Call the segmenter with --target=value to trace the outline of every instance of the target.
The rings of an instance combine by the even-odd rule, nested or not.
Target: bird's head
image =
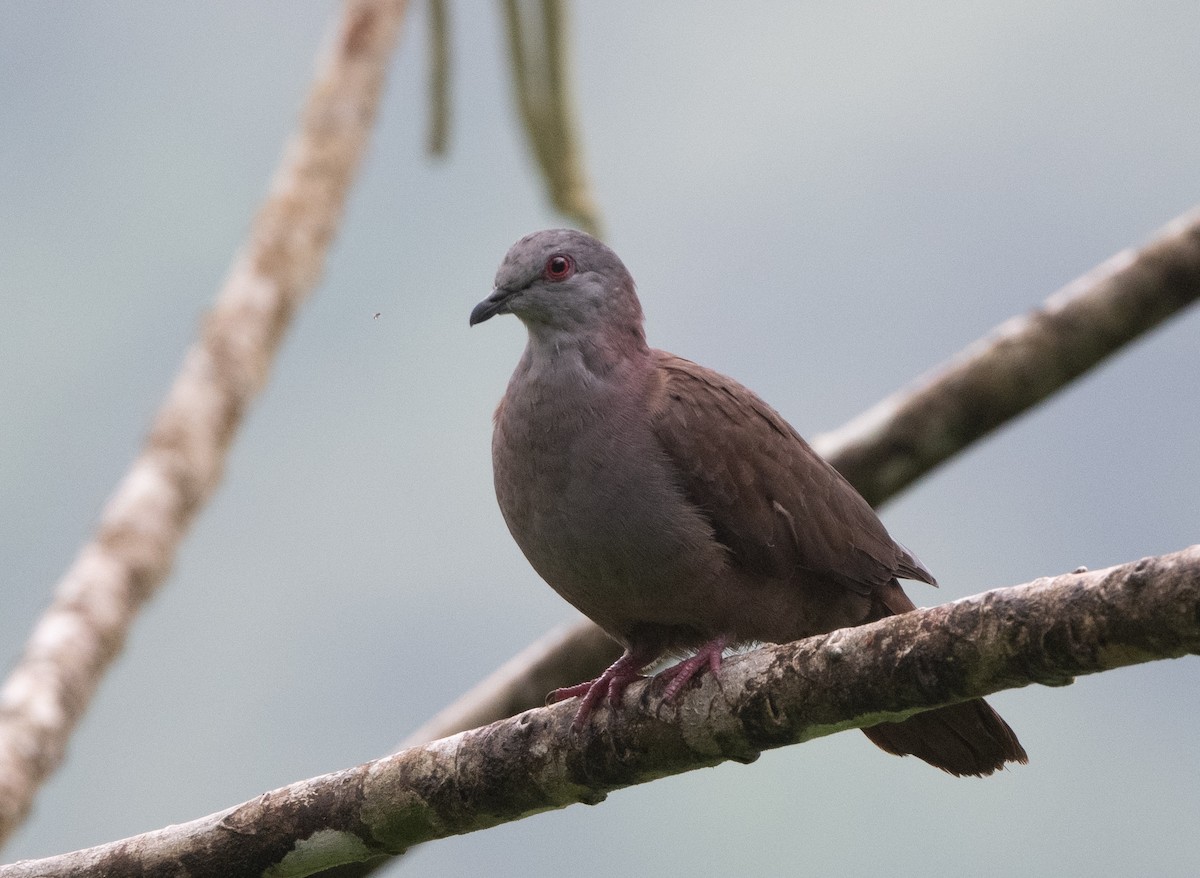
[[[526,326],[532,335],[554,335],[565,333],[588,335],[597,333],[625,335],[630,332],[642,339],[642,313],[632,277],[617,255],[597,239],[577,230],[558,229],[535,232],[517,241],[508,251],[497,272],[492,293],[474,308],[469,318],[472,326],[499,314],[514,313]]]

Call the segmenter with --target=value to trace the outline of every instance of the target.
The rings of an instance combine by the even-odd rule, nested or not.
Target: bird
[[[528,331],[526,346],[495,412],[491,451],[496,499],[512,537],[541,578],[624,648],[622,656],[594,680],[553,691],[549,701],[581,698],[571,728],[581,730],[604,701],[617,708],[627,687],[665,657],[689,656],[657,674],[666,682],[661,699],[671,703],[697,676],[718,671],[726,649],[759,643],[784,643],[916,609],[899,584],[901,578],[937,585],[934,577],[912,553],[892,539],[867,501],[762,398],[728,376],[648,345],[634,278],[614,251],[596,238],[571,228],[530,233],[511,246],[496,272],[493,290],[470,314],[470,327],[506,313],[516,316]],[[955,776],[985,776],[1028,757],[1009,725],[981,698],[863,729],[869,739],[888,753],[915,756]]]

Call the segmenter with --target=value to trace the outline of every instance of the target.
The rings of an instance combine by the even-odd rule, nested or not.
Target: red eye
[[[548,258],[545,264],[543,273],[546,279],[553,281],[563,281],[575,272],[575,265],[572,257],[562,254],[555,254]]]

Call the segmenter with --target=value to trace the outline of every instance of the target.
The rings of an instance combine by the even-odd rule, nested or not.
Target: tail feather
[[[988,776],[1008,762],[1027,763],[1028,757],[1011,728],[983,699],[977,699],[915,715],[900,723],[883,723],[863,730],[867,737],[884,751],[897,755],[912,755],[953,775]]]
[[[883,723],[863,730],[870,740],[885,751],[899,756],[912,755],[955,776],[987,776],[1002,768],[1006,762],[1028,763],[1028,757],[1012,729],[983,699],[977,699],[914,715],[901,723]],[[916,608],[895,578],[876,589],[874,596],[876,603],[866,621],[872,621],[911,611]],[[906,556],[902,561],[901,573],[933,584],[933,579],[914,557],[904,549]]]

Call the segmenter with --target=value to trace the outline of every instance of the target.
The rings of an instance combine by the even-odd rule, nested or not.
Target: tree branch
[[[250,234],[152,426],[143,449],[105,507],[95,534],[57,585],[54,599],[32,632],[22,656],[0,691],[0,841],[4,840],[27,814],[37,788],[61,762],[71,731],[85,711],[107,667],[120,651],[139,609],[165,579],[183,536],[220,481],[227,449],[249,405],[266,380],[272,358],[293,315],[316,284],[376,114],[388,60],[397,39],[405,0],[347,0],[331,45],[317,71],[298,133],[294,136]]]
[[[1199,207],[1167,224],[1144,248],[1123,250],[1048,298],[1039,308],[1007,321],[962,352],[835,431],[818,437],[814,444],[872,504],[879,504],[991,431],[1012,420],[1200,298],[1200,211]]]
[[[620,711],[603,710],[578,737],[570,733],[573,703],[540,709],[353,768],[291,785],[206,818],[80,852],[0,868],[0,878],[20,878],[111,874],[212,876],[307,875],[336,865],[398,853],[417,843],[481,829],[578,802],[595,804],[617,789],[729,760],[751,762],[763,751],[1028,684],[1067,685],[1077,676],[1159,659],[1200,653],[1200,546],[1103,570],[1058,576],[736,657],[685,694],[677,708],[661,707],[651,681],[631,687]]]
[[[916,479],[1008,421],[1013,419],[1200,298],[1200,208],[1169,222],[1142,250],[1124,250],[1062,289],[1029,314],[1010,319],[942,365],[836,430],[816,438],[813,445],[875,505],[880,505]],[[597,676],[621,651],[590,622],[582,621],[565,632],[552,632],[519,654],[408,737],[402,747],[449,735],[541,704],[547,691]],[[518,692],[526,692],[526,700],[513,699]]]

